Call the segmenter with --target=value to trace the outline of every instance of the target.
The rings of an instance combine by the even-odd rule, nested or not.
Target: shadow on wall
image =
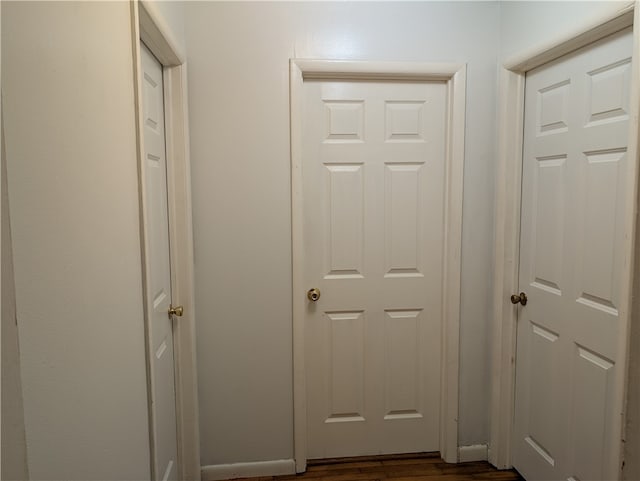
[[[11,235],[8,200],[6,158],[4,130],[4,119],[2,119],[2,146],[1,165],[2,191],[1,208],[2,250],[1,254],[2,316],[1,338],[2,342],[1,379],[2,406],[1,421],[1,480],[29,480],[27,458],[19,353],[12,251]]]

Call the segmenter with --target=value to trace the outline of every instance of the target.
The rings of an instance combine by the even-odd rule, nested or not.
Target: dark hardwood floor
[[[437,454],[426,453],[422,454],[376,456],[310,461],[306,473],[298,475],[273,476],[254,478],[241,478],[246,480],[259,481],[311,480],[316,481],[376,481],[380,480],[407,481],[417,481],[421,480],[438,481],[524,481],[514,470],[504,471],[499,471],[486,462],[474,462],[457,464],[448,464],[443,462]]]

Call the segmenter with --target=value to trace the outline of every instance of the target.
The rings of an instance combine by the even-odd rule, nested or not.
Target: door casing
[[[305,317],[305,290],[303,273],[304,251],[303,226],[302,158],[303,82],[309,79],[415,81],[446,81],[448,90],[446,157],[445,216],[445,243],[442,336],[442,355],[440,433],[440,451],[445,462],[458,462],[458,391],[459,369],[459,331],[463,180],[466,86],[466,64],[441,64],[398,62],[382,62],[291,59],[290,64],[290,94],[292,202],[293,354],[294,396],[294,454],[297,473],[306,470],[307,452],[305,347],[304,321]]]
[[[574,31],[552,40],[539,48],[524,52],[505,62],[500,71],[499,81],[498,162],[496,170],[494,257],[494,316],[492,321],[491,400],[491,417],[488,460],[499,469],[512,468],[512,435],[515,407],[515,366],[517,309],[509,300],[509,296],[517,291],[519,271],[520,216],[525,80],[526,72],[634,24],[628,155],[629,161],[627,177],[627,215],[624,221],[624,266],[621,281],[621,304],[620,308],[621,330],[619,345],[622,353],[628,353],[628,334],[631,309],[631,294],[635,243],[638,160],[638,120],[640,96],[640,74],[638,70],[638,55],[640,51],[640,33],[635,26],[640,25],[640,9],[635,8],[635,2],[629,2],[614,12],[588,24],[581,25]],[[613,429],[620,433],[621,442],[609,447],[609,454],[621,460],[624,416],[620,416]],[[624,413],[625,391],[615,395],[616,406]],[[624,385],[628,369],[624,365],[617,374],[625,379],[616,381],[616,385]]]
[[[186,63],[171,34],[156,12],[153,4],[137,0],[130,0],[132,27],[133,68],[135,80],[136,135],[138,147],[139,195],[143,285],[143,290],[147,290],[146,279],[149,275],[149,264],[146,258],[148,250],[148,237],[144,206],[145,178],[144,174],[142,89],[140,53],[140,41],[143,41],[163,66],[163,79],[165,91],[165,128],[167,160],[167,173],[171,282],[173,302],[184,306],[184,314],[174,325],[174,345],[178,464],[179,479],[200,481],[200,453],[195,338],[194,270],[189,144]],[[144,305],[145,334],[147,346],[147,375],[149,403],[151,403],[150,372],[149,326],[151,306]],[[149,417],[151,461],[153,471],[153,422],[149,405]]]

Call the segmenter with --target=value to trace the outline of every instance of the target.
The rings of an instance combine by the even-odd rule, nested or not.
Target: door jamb
[[[502,66],[499,77],[498,163],[496,169],[496,178],[494,250],[494,288],[492,332],[491,387],[491,419],[488,457],[491,463],[501,469],[511,468],[512,464],[512,432],[515,409],[515,370],[517,309],[509,302],[509,296],[517,291],[519,270],[520,201],[521,197],[524,100],[526,72],[632,25],[640,26],[639,11],[634,2],[629,2],[624,7],[535,48],[507,60]],[[631,299],[636,212],[638,159],[638,120],[640,96],[640,77],[638,71],[640,47],[640,32],[634,26],[633,45],[631,108],[629,127],[629,166],[627,190],[625,228],[625,262],[622,275],[620,316],[621,326],[620,353],[627,352]],[[611,447],[610,454],[620,459],[622,442]],[[613,428],[623,434],[623,416]],[[617,393],[616,401],[622,409],[624,401],[623,393]],[[623,365],[617,374],[626,378],[626,369]]]
[[[297,472],[305,472],[307,459],[306,387],[304,335],[305,292],[302,264],[304,258],[302,194],[302,105],[303,85],[304,79],[317,79],[446,81],[448,89],[448,100],[446,154],[445,223],[445,240],[443,304],[442,356],[440,432],[440,451],[445,462],[458,462],[458,416],[459,338],[461,248],[466,89],[466,64],[439,64],[400,62],[380,62],[290,59],[290,89],[292,216],[293,370],[294,392],[294,454]]]
[[[140,41],[144,42],[163,66],[167,171],[167,183],[172,299],[174,303],[184,305],[184,315],[173,324],[176,407],[178,476],[183,480],[201,480],[195,336],[194,269],[188,116],[187,105],[187,67],[184,57],[176,46],[175,40],[150,1],[130,0],[132,28],[133,66],[135,89],[136,126],[139,187],[140,222],[143,281],[143,291],[147,289],[146,281],[149,277],[149,267],[146,261],[148,241],[144,194],[146,188],[144,178],[142,82],[141,76]],[[145,295],[144,315],[147,356],[147,374],[149,413],[150,456],[152,479],[156,479],[153,457],[154,443],[151,397],[151,384],[149,323],[152,306],[148,306]]]

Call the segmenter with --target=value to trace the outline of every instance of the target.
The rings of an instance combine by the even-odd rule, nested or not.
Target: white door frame
[[[518,288],[520,217],[525,79],[526,72],[632,25],[640,26],[640,21],[633,15],[638,15],[640,9],[634,9],[634,2],[629,2],[618,10],[587,24],[583,24],[570,33],[552,39],[546,44],[516,56],[503,64],[499,79],[498,163],[496,170],[494,257],[494,315],[492,324],[491,397],[491,418],[488,460],[498,468],[510,468],[512,464],[512,432],[515,408],[515,371],[517,310],[508,299]],[[630,316],[636,212],[638,159],[638,122],[640,95],[639,57],[640,49],[640,34],[634,26],[633,45],[631,108],[629,126],[628,162],[626,213],[624,221],[624,263],[621,281],[621,304],[619,312],[621,324],[620,353],[627,353],[628,329]],[[615,402],[623,411],[624,393],[616,393]],[[621,444],[611,447],[610,455],[621,456],[622,440]],[[614,428],[622,434],[623,420],[622,415]],[[627,379],[626,365],[616,374]]]
[[[306,288],[303,275],[304,248],[303,235],[302,149],[302,112],[303,83],[305,79],[329,79],[410,81],[446,81],[448,89],[448,98],[446,154],[445,227],[442,350],[440,451],[445,462],[458,462],[458,403],[460,280],[465,119],[466,91],[466,64],[439,64],[400,62],[379,62],[291,59],[290,65],[292,212],[293,352],[294,410],[294,454],[297,473],[306,470],[307,453],[305,342],[304,332]]]
[[[140,58],[141,39],[162,64],[165,99],[165,122],[170,250],[171,283],[173,304],[184,305],[184,315],[175,322],[173,332],[175,369],[178,473],[181,480],[201,480],[195,338],[194,270],[190,167],[187,101],[187,74],[185,60],[177,48],[169,29],[165,26],[151,2],[131,0],[133,67],[135,78],[135,89],[139,184],[140,219],[143,271],[143,288],[146,292],[149,275],[147,222],[145,216],[145,185],[143,143],[142,72]],[[147,348],[147,377],[149,402],[151,398],[150,384],[151,378],[149,325],[151,308],[151,296],[145,296],[144,317]],[[149,404],[150,438],[152,479],[156,479],[153,470],[153,423],[151,406]]]

